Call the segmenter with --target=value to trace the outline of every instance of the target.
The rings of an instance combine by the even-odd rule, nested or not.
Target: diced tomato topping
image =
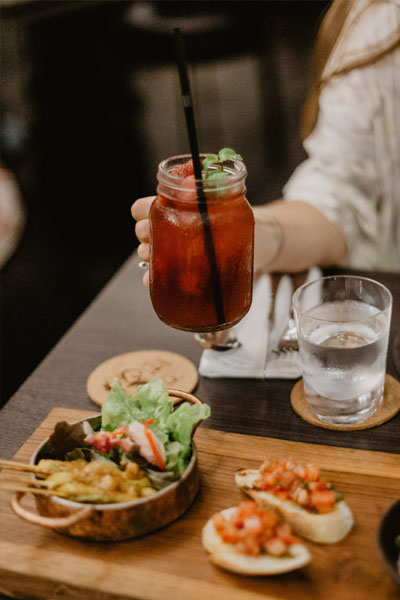
[[[266,472],[270,473],[274,472],[279,465],[280,464],[276,461],[267,461],[261,465],[260,469],[259,469],[262,474]]]
[[[220,513],[213,515],[213,524],[218,534],[225,543],[234,544],[239,551],[249,555],[256,556],[263,552],[267,552],[275,556],[281,555],[287,552],[288,548],[291,544],[301,542],[291,532],[290,526],[286,524],[279,524],[276,516],[270,511],[260,507],[253,501],[245,501],[237,508],[232,515],[226,516]]]
[[[248,517],[253,516],[258,513],[257,512],[257,506],[253,500],[248,500],[242,502],[239,507],[239,514],[244,518]]]
[[[298,465],[291,457],[280,461],[273,460],[264,462],[259,468],[260,476],[254,483],[255,487],[264,491],[268,491],[283,500],[289,499],[297,503],[304,508],[311,511],[324,512],[328,512],[332,510],[337,499],[336,495],[328,486],[326,482],[320,480],[320,472],[318,467],[310,462],[306,466]]]
[[[285,523],[282,523],[277,526],[276,531],[278,537],[288,545],[298,543],[300,542],[300,539],[292,534],[289,524]]]
[[[277,537],[274,537],[266,542],[264,546],[266,551],[270,554],[274,556],[280,556],[284,554],[287,550],[287,546],[284,541]]]
[[[270,511],[266,510],[261,513],[261,518],[264,530],[265,529],[272,529],[276,526],[278,521],[276,515]]]
[[[303,466],[299,465],[298,465],[294,468],[293,472],[300,478],[304,479],[305,477],[305,469]]]
[[[257,534],[249,533],[239,541],[239,549],[243,552],[249,555],[253,556],[257,556],[260,552],[260,546]]]
[[[224,542],[233,544],[237,542],[240,538],[236,529],[233,523],[228,522],[224,525],[224,528],[219,532]]]
[[[284,485],[290,486],[296,479],[296,475],[292,470],[288,470],[283,472],[279,479],[281,485],[286,486]]]
[[[310,482],[315,482],[319,480],[320,475],[319,470],[317,466],[313,464],[307,464],[305,468],[305,472],[304,479],[305,479]]]
[[[103,431],[90,435],[86,436],[85,442],[91,445],[98,450],[107,454],[112,446],[118,446],[122,448],[125,452],[129,452],[133,445],[133,443],[128,437],[124,437],[125,432],[125,428],[121,428],[112,432],[107,431]]]
[[[91,445],[97,449],[103,452],[107,453],[111,446],[112,433],[107,431],[96,433],[85,437],[85,442]]]
[[[289,458],[287,459],[283,459],[281,466],[286,470],[292,470],[295,468],[296,464],[294,460],[295,459]]]
[[[260,543],[263,548],[265,543],[265,542],[274,537],[275,535],[275,527],[264,527],[260,536]]]
[[[330,512],[332,509],[336,501],[336,496],[333,491],[329,490],[316,490],[311,493],[311,501],[312,505],[316,508],[318,512]]]
[[[260,487],[263,489],[266,489],[275,485],[276,483],[276,477],[271,473],[265,472],[263,478],[262,478]]]

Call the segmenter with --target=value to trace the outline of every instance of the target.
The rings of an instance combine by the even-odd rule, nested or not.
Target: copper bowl
[[[121,503],[99,504],[89,504],[77,502],[54,496],[43,496],[35,495],[37,514],[28,511],[20,504],[24,493],[16,493],[11,502],[12,508],[17,515],[30,522],[50,528],[67,535],[88,540],[101,541],[119,541],[134,538],[151,532],[167,525],[182,515],[193,502],[199,488],[198,454],[195,445],[192,441],[193,450],[191,459],[181,478],[149,497]],[[198,404],[202,403],[197,397],[179,390],[168,390],[175,405],[184,400]],[[35,465],[48,438],[37,449],[29,462]],[[77,421],[76,423],[97,419],[99,415]],[[32,474],[33,483],[37,481]]]

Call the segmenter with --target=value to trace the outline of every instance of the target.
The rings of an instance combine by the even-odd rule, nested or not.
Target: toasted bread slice
[[[303,544],[296,543],[289,547],[289,554],[279,557],[268,555],[267,553],[256,556],[251,556],[237,550],[233,544],[223,542],[216,530],[212,518],[203,526],[202,535],[202,542],[205,549],[210,553],[210,557],[213,563],[227,570],[242,574],[251,575],[269,575],[282,573],[294,570],[302,567],[311,561],[310,553]],[[235,506],[222,511],[222,514],[228,517],[236,510]]]
[[[294,533],[301,537],[314,542],[329,544],[338,542],[348,534],[354,523],[352,512],[344,500],[337,502],[331,512],[322,514],[312,513],[306,510],[291,500],[282,500],[269,492],[260,490],[254,487],[254,483],[260,476],[260,471],[253,469],[239,469],[235,475],[235,480],[238,486],[261,506],[272,510],[291,526]]]

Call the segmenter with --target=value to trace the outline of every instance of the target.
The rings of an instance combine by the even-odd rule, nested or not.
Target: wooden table
[[[288,452],[314,460],[350,494],[359,527],[339,550],[326,548],[320,549],[308,575],[288,575],[286,581],[306,598],[311,584],[322,593],[326,569],[330,575],[330,598],[365,599],[364,591],[354,586],[355,578],[368,577],[364,582],[373,597],[382,584],[385,598],[396,598],[397,588],[384,569],[376,548],[376,532],[381,516],[400,495],[399,477],[400,467],[400,414],[377,428],[351,432],[332,431],[309,425],[292,410],[289,399],[294,380],[209,379],[200,377],[195,393],[212,407],[212,416],[197,433],[201,452],[211,457],[211,465],[219,464],[221,475],[206,470],[207,462],[203,457],[203,484],[200,499],[186,517],[160,533],[160,538],[168,549],[170,534],[198,553],[200,572],[194,568],[181,574],[187,585],[199,584],[191,595],[197,598],[202,590],[220,590],[219,598],[255,599],[260,597],[281,598],[293,597],[279,579],[271,580],[271,589],[264,583],[235,578],[211,569],[199,542],[200,529],[209,510],[220,510],[222,501],[240,502],[240,493],[231,486],[226,497],[220,493],[221,482],[231,483],[233,467],[256,465],[265,452],[265,444],[279,452]],[[38,433],[25,445],[26,440],[40,426],[39,434],[47,429],[41,425],[54,407],[92,411],[99,410],[86,395],[86,381],[91,371],[100,363],[113,356],[134,350],[151,349],[167,350],[184,355],[198,365],[202,350],[190,334],[171,329],[160,322],[153,312],[147,289],[140,284],[143,272],[138,266],[139,258],[134,254],[0,412],[0,457],[11,458],[24,445],[18,456],[20,460],[27,460],[38,441]],[[142,571],[134,557],[139,547],[133,542],[125,545],[126,572],[118,554],[118,547],[90,546],[57,535],[50,540],[36,527],[19,521],[3,503],[2,510],[8,519],[5,528],[7,547],[16,547],[15,562],[21,569],[21,582],[25,581],[24,564],[28,575],[32,576],[32,564],[43,565],[37,554],[42,552],[45,561],[47,548],[53,548],[60,561],[67,551],[82,554],[82,565],[78,559],[70,574],[80,573],[88,590],[93,590],[98,576],[90,578],[88,570],[92,560],[103,560],[104,552],[110,558],[109,573],[122,578],[129,572],[132,582],[141,577],[139,589],[147,590],[145,564]],[[387,284],[394,297],[391,339],[388,361],[388,373],[399,378],[393,360],[392,346],[394,334],[400,327],[400,276],[394,274],[362,273]],[[36,570],[33,581],[37,581],[39,587],[26,595],[19,588],[20,598],[45,598],[40,593],[41,574]],[[108,578],[100,577],[102,588],[94,588],[99,598],[112,598],[107,593]],[[83,597],[84,583],[81,588],[72,587],[64,598]],[[142,541],[151,558],[157,541],[150,537]],[[190,518],[197,528],[195,541],[186,540]],[[179,590],[179,575],[171,575],[171,589]],[[338,586],[331,572],[333,567],[341,573]],[[169,556],[172,565],[174,553],[171,549]],[[187,597],[181,588],[179,598]]]
[[[135,252],[105,288],[0,412],[1,437],[0,442],[0,457],[11,458],[54,406],[92,410],[96,408],[86,395],[86,381],[89,374],[99,363],[118,354],[143,349],[159,349],[172,351],[184,355],[198,365],[201,353],[201,349],[190,334],[169,328],[158,320],[152,308],[148,292],[141,283],[143,272],[138,266],[139,260]],[[200,378],[195,394],[212,407],[212,416],[207,422],[207,427],[233,432],[345,447],[400,453],[400,414],[377,428],[352,432],[331,431],[310,425],[293,412],[288,399],[295,380],[213,379]],[[400,275],[387,273],[362,273],[386,284],[392,292],[394,300],[387,370],[389,374],[399,378],[394,365],[392,348],[395,331],[400,330]]]

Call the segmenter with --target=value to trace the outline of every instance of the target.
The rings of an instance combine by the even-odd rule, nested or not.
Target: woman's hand
[[[149,245],[149,215],[150,207],[155,197],[156,196],[150,196],[148,197],[140,198],[133,203],[131,210],[132,217],[136,220],[135,233],[140,243],[137,250],[139,257],[143,260],[148,262],[150,258]],[[149,274],[147,270],[143,278],[143,284],[149,287]]]

